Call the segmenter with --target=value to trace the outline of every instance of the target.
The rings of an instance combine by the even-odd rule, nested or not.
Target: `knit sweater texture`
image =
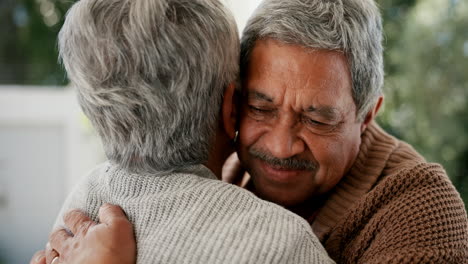
[[[330,255],[338,263],[455,263],[464,264],[468,263],[468,221],[463,202],[441,165],[428,163],[409,145],[385,133],[376,123],[372,123],[363,135],[359,154],[352,168],[331,193],[316,217],[311,222],[312,227]]]
[[[236,186],[219,181],[209,169],[201,165],[190,167],[185,170],[168,174],[135,174],[129,173],[107,162],[97,168],[77,186],[67,199],[57,220],[56,225],[62,225],[62,214],[72,208],[82,209],[96,221],[99,207],[105,202],[121,206],[133,224],[137,243],[137,263],[278,263],[333,263],[305,220],[279,206],[259,199],[249,192]]]

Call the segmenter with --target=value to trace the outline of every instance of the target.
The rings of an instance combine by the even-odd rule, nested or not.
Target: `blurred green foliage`
[[[458,0],[377,0],[381,8],[384,21],[385,41],[385,59],[386,75],[384,111],[380,113],[378,122],[389,132],[413,145],[428,161],[442,163],[467,204],[468,202],[468,112],[468,1]],[[74,0],[0,0],[0,28],[3,33],[0,42],[0,84],[64,85],[66,81],[64,71],[57,62],[56,36],[63,21],[63,16]]]
[[[66,84],[66,78],[63,70],[57,62],[56,36],[63,22],[63,17],[71,3],[70,1],[58,0],[0,0],[0,27],[2,34],[0,41],[0,84],[41,85],[62,85]]]
[[[380,0],[384,22],[386,52],[385,57],[386,74],[385,85],[385,107],[379,118],[379,123],[388,131],[411,144],[429,161],[443,164],[452,180],[461,194],[466,204],[468,200],[468,47],[468,1],[422,0],[418,1],[398,0]]]

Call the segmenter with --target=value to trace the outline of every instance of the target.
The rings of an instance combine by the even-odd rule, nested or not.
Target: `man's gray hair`
[[[271,38],[287,44],[299,45],[311,49],[321,49],[342,51],[346,55],[351,72],[353,97],[357,110],[357,118],[362,122],[368,112],[375,104],[377,99],[382,93],[384,74],[383,65],[382,30],[381,16],[377,6],[373,0],[264,0],[248,22],[241,41],[241,78],[245,78],[250,53],[258,39]]]
[[[101,137],[107,157],[114,163],[132,171],[167,171],[205,162],[217,130],[224,89],[230,83],[237,81],[239,72],[239,37],[233,15],[217,0],[79,0],[69,11],[59,35],[59,45],[60,55],[71,82],[78,90],[78,98],[81,106]]]

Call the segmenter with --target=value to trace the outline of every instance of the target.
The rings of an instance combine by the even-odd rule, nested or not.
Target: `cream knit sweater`
[[[279,206],[259,199],[249,192],[233,185],[218,181],[211,171],[202,165],[194,166],[184,171],[164,175],[150,174],[145,175],[128,173],[106,162],[96,169],[79,185],[67,199],[57,220],[57,225],[61,225],[62,214],[72,208],[78,208],[88,213],[95,220],[99,207],[106,202],[121,206],[133,224],[137,243],[137,263],[333,263],[305,220]]]

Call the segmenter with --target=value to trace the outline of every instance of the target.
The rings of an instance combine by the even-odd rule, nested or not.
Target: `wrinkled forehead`
[[[268,99],[272,102],[285,99],[289,94],[294,94],[296,102],[303,102],[301,107],[310,108],[326,107],[341,108],[350,108],[349,103],[353,105],[351,76],[345,55],[338,51],[307,49],[297,45],[286,44],[270,39],[258,41],[252,51],[243,81],[243,96],[260,99]]]
[[[289,75],[311,80],[324,81],[335,83],[342,82],[346,85],[351,86],[351,72],[348,63],[348,59],[344,52],[337,50],[315,49],[304,47],[300,45],[286,43],[270,38],[256,41],[249,55],[248,63],[244,65],[242,70],[247,74],[242,76],[244,81],[253,79],[252,73],[261,74],[267,77],[280,71]],[[278,71],[271,71],[273,69]]]

